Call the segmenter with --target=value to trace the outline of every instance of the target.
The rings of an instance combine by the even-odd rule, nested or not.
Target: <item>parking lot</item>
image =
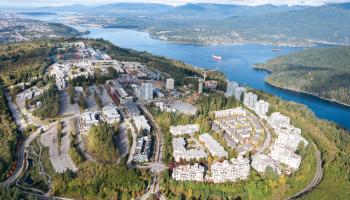
[[[63,136],[61,140],[61,145],[59,149],[58,147],[57,126],[52,126],[51,128],[41,135],[41,136],[40,140],[44,147],[49,147],[49,154],[50,160],[56,172],[61,173],[69,169],[73,171],[76,171],[77,169],[69,154],[70,141],[69,134],[69,126],[66,120],[63,123],[63,131],[62,129]]]

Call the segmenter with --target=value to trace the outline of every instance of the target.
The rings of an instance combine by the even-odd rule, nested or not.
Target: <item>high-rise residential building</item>
[[[234,94],[235,88],[239,87],[238,86],[238,83],[234,82],[228,82],[227,85],[225,96],[228,97],[233,96]]]
[[[199,94],[203,93],[203,86],[204,80],[202,79],[198,79],[198,92]]]
[[[139,91],[139,98],[144,101],[152,101],[153,99],[153,85],[150,83],[144,83],[140,86]]]
[[[169,78],[167,79],[166,80],[166,90],[173,90],[174,88],[174,79],[173,78]]]
[[[269,107],[269,103],[263,100],[260,100],[256,102],[255,105],[254,110],[257,114],[262,115],[266,115],[267,111],[268,113]]]
[[[233,94],[236,100],[238,101],[242,100],[241,99],[242,94],[247,90],[243,87],[236,87],[235,89],[234,87],[234,90]]]
[[[244,93],[244,99],[243,101],[244,105],[251,109],[254,109],[258,98],[256,94],[249,92],[248,93]]]

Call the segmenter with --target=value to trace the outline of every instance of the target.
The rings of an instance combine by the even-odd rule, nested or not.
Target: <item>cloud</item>
[[[175,5],[179,5],[189,3],[215,3],[228,4],[251,5],[273,4],[275,5],[306,5],[315,6],[322,5],[328,3],[338,3],[349,2],[350,0],[220,0],[218,3],[218,0],[30,0],[32,1],[24,0],[1,0],[0,5],[11,5],[34,6],[41,6],[45,5],[56,6],[74,4],[102,4],[122,2],[139,3],[161,3]]]

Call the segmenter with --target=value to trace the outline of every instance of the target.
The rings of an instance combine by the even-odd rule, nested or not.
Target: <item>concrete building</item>
[[[102,113],[102,119],[107,123],[112,124],[120,122],[121,118],[120,114],[118,112],[117,107],[116,107],[113,105],[109,105],[104,107],[103,106]]]
[[[186,150],[186,143],[185,139],[180,137],[181,138],[173,138],[172,144],[173,148],[173,156],[175,161],[178,162],[182,160],[186,160],[187,161],[203,159],[207,158],[207,155],[204,150],[199,148]]]
[[[278,162],[282,163],[286,165],[294,170],[298,169],[300,165],[301,161],[301,157],[298,155],[294,153],[293,149],[290,149],[289,147],[282,144],[274,144],[271,148],[271,150],[269,156],[274,160]]]
[[[301,136],[300,133],[293,132],[290,130],[286,131],[279,131],[278,136],[275,142],[277,144],[282,144],[289,147],[290,148],[294,151],[296,151],[301,141],[302,142],[303,142],[305,147],[306,146],[308,145],[308,141]],[[286,130],[284,129],[279,129],[282,130]]]
[[[188,135],[192,135],[196,132],[199,132],[200,129],[198,124],[187,124],[189,125],[184,125],[172,126],[170,127],[170,131],[174,136],[188,134]]]
[[[245,116],[247,115],[247,111],[241,107],[237,107],[237,108],[228,109],[224,110],[214,111],[214,114],[216,119],[221,118],[227,118],[241,115]]]
[[[139,91],[139,96],[140,100],[144,101],[149,102],[153,100],[153,85],[150,83],[144,83],[140,86]]]
[[[228,153],[225,150],[212,136],[207,133],[199,135],[199,141],[203,143],[208,150],[212,156],[215,156],[219,158],[219,159],[223,158],[228,157]]]
[[[135,116],[133,117],[134,123],[136,127],[138,132],[140,132],[144,130],[147,130],[145,131],[150,132],[151,128],[151,127],[148,122],[148,120],[144,117],[146,116],[140,115],[139,116]]]
[[[146,135],[138,138],[137,141],[136,150],[133,159],[136,162],[147,162],[149,159],[151,155],[151,153],[152,139],[150,135]]]
[[[120,81],[114,80],[108,80],[106,85],[108,89],[108,93],[111,95],[113,100],[118,102],[119,103],[123,105],[129,102],[133,101],[133,98],[130,96],[128,94],[119,82]]]
[[[173,169],[172,178],[178,181],[198,181],[200,182],[204,180],[204,171],[205,171],[204,167],[198,164],[193,164],[195,165],[184,165],[178,166]]]
[[[244,93],[244,97],[243,104],[249,108],[252,109],[256,108],[255,107],[255,105],[257,101],[258,97],[256,94],[249,92],[248,93]]]
[[[267,121],[268,121],[268,122],[272,127],[276,129],[276,128],[287,127],[290,125],[290,118],[286,116],[285,116],[278,112],[275,112],[271,114]]]
[[[211,90],[216,90],[216,89],[218,85],[218,81],[212,80],[207,80],[209,81],[205,81],[204,84],[205,88]]]
[[[220,183],[229,181],[230,182],[234,182],[238,180],[238,179],[243,180],[247,179],[249,175],[250,171],[250,166],[249,161],[247,158],[239,157],[236,159],[232,159],[230,164],[227,160],[226,160],[222,162],[218,162],[214,163],[211,167],[211,173],[212,177],[211,177],[214,183]]]
[[[267,113],[269,109],[269,103],[263,100],[260,100],[256,102],[254,108],[254,110],[257,114],[265,116]]]
[[[228,97],[233,96],[236,88],[238,87],[238,83],[234,82],[228,82],[227,85],[225,96]]]
[[[135,102],[131,101],[132,102],[128,102],[124,104],[125,109],[129,117],[132,117],[141,115],[141,111],[140,110]]]
[[[247,90],[243,87],[237,87],[234,89],[234,93],[233,94],[236,100],[238,101],[242,100],[241,99],[242,94]]]
[[[98,125],[100,121],[99,120],[99,112],[86,112],[81,114],[80,121],[81,126],[80,126],[82,131],[87,131],[94,125]]]
[[[173,78],[169,78],[167,79],[166,80],[166,90],[174,90],[174,84],[175,82]]]
[[[270,168],[276,173],[280,175],[281,173],[280,169],[278,166],[278,165],[273,159],[268,156],[264,154],[257,154],[252,157],[252,166],[256,171],[260,173],[264,173],[268,167]]]

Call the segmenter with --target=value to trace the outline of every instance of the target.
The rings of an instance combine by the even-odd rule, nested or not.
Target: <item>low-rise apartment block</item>
[[[200,129],[198,124],[187,124],[189,125],[184,125],[172,126],[170,127],[170,131],[174,136],[181,135],[186,135],[184,134],[192,135],[196,132],[199,132]]]
[[[294,170],[298,169],[300,165],[301,159],[302,158],[298,155],[294,153],[294,150],[285,145],[281,144],[277,144],[275,143],[271,148],[271,150],[269,156],[274,160],[278,162],[282,163],[286,165]]]
[[[172,178],[178,181],[196,181],[200,182],[204,180],[204,174],[205,170],[204,167],[198,164],[193,164],[195,165],[186,165],[178,166],[173,169]]]
[[[203,134],[202,133],[199,137],[199,141],[203,143],[204,143],[205,146],[209,151],[212,156],[216,156],[220,159],[223,158],[228,157],[228,153],[225,150],[212,136],[207,133]]]
[[[218,162],[214,163],[211,167],[211,179],[212,179],[214,183],[220,183],[229,181],[230,182],[234,182],[238,180],[245,180],[249,176],[250,170],[250,166],[249,161],[247,158],[239,157],[236,159],[232,159],[230,164],[227,160],[226,160],[222,162]]]
[[[224,110],[214,111],[214,114],[216,119],[223,118],[228,118],[236,116],[243,116],[247,115],[247,111],[241,107],[237,107],[237,108],[228,109]]]
[[[264,154],[257,154],[252,157],[252,166],[256,171],[260,173],[264,173],[268,167],[272,169],[272,171],[273,171],[278,174],[281,174],[280,168],[279,168],[277,163],[271,158],[268,156]]]
[[[145,131],[150,132],[151,128],[151,127],[148,122],[148,121],[145,117],[144,115],[138,115],[140,116],[135,116],[133,117],[134,123],[138,132],[140,132],[144,130],[147,130]]]
[[[175,161],[178,162],[182,160],[186,160],[186,161],[203,159],[207,158],[207,155],[204,150],[199,148],[191,149],[187,150],[186,147],[186,143],[185,139],[180,137],[181,138],[173,138],[172,144],[173,148],[173,156]]]
[[[145,136],[140,136],[137,140],[136,151],[134,155],[133,160],[136,162],[147,162],[149,159],[151,155],[152,137],[149,135],[143,135]]]

